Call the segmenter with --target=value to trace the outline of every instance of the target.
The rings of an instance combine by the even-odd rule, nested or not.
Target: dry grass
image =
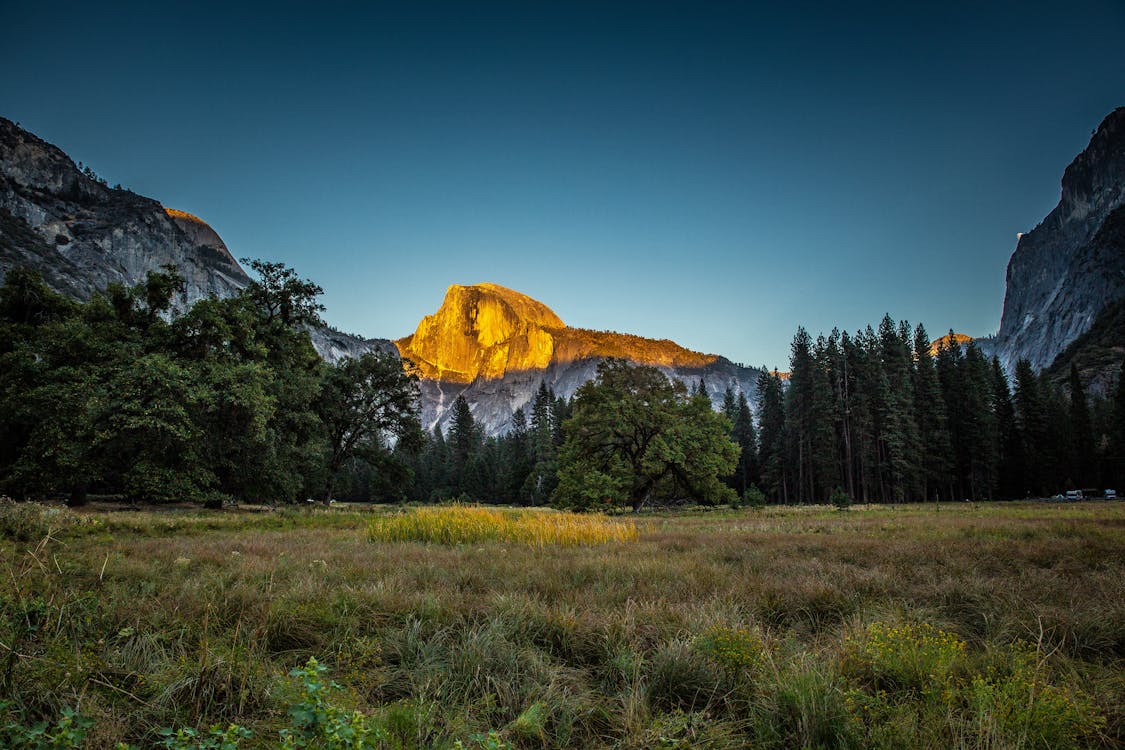
[[[368,711],[398,711],[411,728],[401,747],[441,747],[492,727],[519,747],[1119,747],[1125,737],[1125,504],[1012,504],[834,510],[799,508],[641,516],[634,542],[599,545],[370,543],[371,513],[345,510],[269,514],[163,513],[93,514],[68,524],[51,515],[52,541],[0,537],[0,691],[30,718],[57,716],[62,706],[76,706],[97,720],[90,747],[109,748],[117,738],[149,746],[159,726],[239,721],[266,738],[285,717],[277,688],[285,672],[315,655],[347,689],[343,701]],[[1054,702],[1025,705],[1025,685]],[[928,670],[941,672],[941,691],[926,690]]]
[[[368,538],[375,542],[430,542],[451,545],[484,542],[500,542],[530,545],[534,547],[602,544],[637,540],[637,527],[633,522],[610,519],[602,515],[540,510],[505,510],[473,506],[455,506],[413,508],[402,513],[374,518],[367,527]]]

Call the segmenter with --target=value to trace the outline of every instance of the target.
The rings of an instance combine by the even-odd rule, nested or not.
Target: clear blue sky
[[[980,336],[998,329],[1006,265],[1018,233],[1032,228],[1057,202],[1060,174],[1107,112],[1125,103],[1125,4],[1119,1],[956,3],[645,3],[574,2],[170,4],[10,2],[0,25],[0,111],[109,179],[208,220],[237,255],[284,261],[325,288],[330,323],[368,336],[399,337],[437,307],[448,284],[495,281],[548,303],[568,324],[662,337],[752,364],[786,366],[789,341],[798,323],[815,332],[873,324],[887,311],[940,333],[949,328]]]

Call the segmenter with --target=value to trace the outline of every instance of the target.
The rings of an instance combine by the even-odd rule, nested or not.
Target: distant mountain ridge
[[[1105,117],[1086,147],[1067,167],[1062,178],[1060,201],[1038,226],[1021,236],[1008,265],[1001,327],[995,337],[979,341],[987,352],[997,355],[1010,374],[1019,358],[1025,358],[1037,369],[1048,368],[1064,350],[1093,326],[1106,306],[1125,296],[1125,107],[1118,108]]]
[[[701,379],[714,402],[720,402],[727,388],[744,393],[753,402],[759,370],[743,367],[717,355],[694,352],[668,340],[656,340],[625,334],[568,327],[548,306],[524,294],[493,283],[450,286],[438,311],[422,318],[415,333],[395,341],[401,355],[414,363],[421,378],[423,398],[423,424],[429,429],[447,424],[453,402],[462,394],[469,401],[475,419],[490,435],[507,431],[514,411],[529,404],[542,381],[560,396],[570,398],[580,385],[595,376],[598,362],[611,357],[657,367],[670,376],[694,385]]]

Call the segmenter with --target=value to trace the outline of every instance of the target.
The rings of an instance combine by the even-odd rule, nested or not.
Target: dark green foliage
[[[671,381],[655,368],[633,366],[622,360],[610,359],[599,364],[597,379],[583,385],[575,396],[572,417],[564,424],[566,439],[559,453],[559,485],[554,498],[562,505],[581,508],[610,504],[626,504],[637,510],[649,501],[689,499],[705,503],[731,502],[735,494],[718,479],[735,469],[739,448],[729,439],[730,425],[724,416],[713,411],[705,394],[690,394],[680,381]]]
[[[814,341],[802,327],[794,337],[787,389],[777,377],[764,372],[759,381],[759,464],[766,493],[773,501],[827,502],[836,486],[854,501],[883,502],[1040,497],[1070,488],[1120,485],[1122,461],[1113,457],[1125,454],[1125,421],[1104,401],[1089,402],[1079,371],[1073,369],[1066,391],[1022,361],[1016,368],[1014,397],[998,361],[988,360],[974,343],[960,345],[951,337],[940,344],[935,358],[925,329],[884,317],[877,332],[869,326],[852,336],[835,331]]]
[[[371,466],[385,466],[396,461],[396,454],[391,451],[391,441],[411,444],[402,446],[417,449],[421,443],[421,429],[417,421],[418,401],[417,378],[405,371],[400,360],[390,353],[367,352],[359,358],[349,359],[327,368],[316,408],[327,437],[327,450],[325,503],[330,501],[340,474],[348,462],[360,457]]]
[[[369,467],[392,465],[386,439],[393,433],[404,447],[417,446],[415,389],[397,359],[373,354],[335,368],[325,365],[313,349],[306,326],[317,320],[319,289],[280,264],[252,263],[263,278],[232,299],[204,299],[170,322],[166,319],[172,301],[182,290],[182,280],[172,267],[150,274],[145,282],[133,288],[112,285],[82,305],[53,294],[32,272],[13,270],[0,292],[0,491],[18,498],[63,494],[79,505],[92,490],[147,501],[194,500],[217,506],[225,500],[293,501],[330,485],[347,463]]]

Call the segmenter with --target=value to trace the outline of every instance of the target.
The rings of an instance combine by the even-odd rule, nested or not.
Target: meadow
[[[1004,503],[933,506],[801,507],[647,513],[601,520],[635,526],[636,531],[571,545],[488,538],[458,543],[402,541],[378,534],[402,511],[389,507],[203,511],[72,510],[6,503],[0,509],[0,733],[46,720],[48,735],[67,709],[87,718],[85,748],[154,747],[173,742],[161,729],[238,725],[247,731],[237,747],[329,747],[323,740],[280,739],[279,732],[305,718],[313,692],[321,712],[373,728],[366,745],[341,739],[337,747],[491,748],[1112,748],[1125,743],[1125,504]],[[176,747],[227,747],[188,738]]]

